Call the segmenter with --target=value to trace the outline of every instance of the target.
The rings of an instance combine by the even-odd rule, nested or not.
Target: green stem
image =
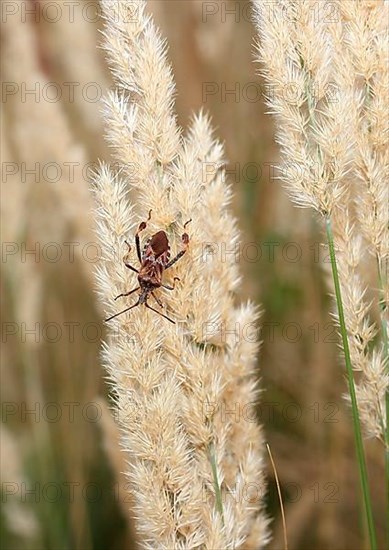
[[[345,359],[349,390],[351,400],[353,424],[355,441],[363,498],[365,512],[368,529],[371,550],[377,550],[377,545],[376,536],[369,490],[366,462],[363,445],[361,427],[357,403],[353,372],[351,363],[350,352],[344,314],[338,271],[336,260],[331,222],[329,218],[326,218],[326,230],[330,255],[335,292],[338,311],[340,328]]]
[[[382,273],[381,265],[379,260],[377,257],[377,265],[381,296],[379,303],[382,317],[381,321],[382,331],[382,335],[386,365],[387,372],[389,368],[389,347],[388,342],[387,315],[387,311],[384,296],[384,290],[387,283],[386,278]],[[385,442],[385,463],[386,485],[386,489],[387,493],[386,497],[387,513],[387,518],[389,518],[389,392],[387,389],[385,397],[386,417],[386,427],[384,432]],[[389,546],[389,520],[387,520],[387,536],[388,548]]]
[[[223,509],[222,496],[220,486],[218,479],[216,462],[214,446],[212,442],[209,446],[209,456],[212,470],[216,502],[216,507],[221,517],[223,528],[225,524],[224,521],[224,514]]]

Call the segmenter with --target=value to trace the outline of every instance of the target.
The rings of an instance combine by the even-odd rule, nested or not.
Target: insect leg
[[[139,236],[140,232],[144,230],[147,226],[147,222],[151,220],[151,214],[152,210],[150,208],[148,218],[146,221],[141,222],[135,235],[135,239],[137,252],[138,258],[140,263],[142,263],[142,257],[141,253],[140,240]]]
[[[146,302],[145,301],[145,306],[149,309],[150,309],[160,315],[165,318],[169,321],[174,324],[176,324],[175,321],[165,315],[152,307]]]
[[[183,249],[165,266],[165,270],[169,268],[177,262],[185,253],[188,247],[189,243],[189,235],[185,232],[184,232],[181,238],[183,246]],[[186,229],[186,226],[193,220],[189,219],[184,225],[184,230]]]
[[[128,247],[128,251],[126,255],[123,257],[123,261],[126,267],[137,273],[139,273],[138,269],[137,269],[127,262],[127,259],[131,250],[131,245],[127,242],[129,241],[125,241],[125,243]]]
[[[130,295],[136,291],[139,290],[140,287],[139,286],[130,291],[129,292],[118,295],[114,300],[116,301],[117,299],[122,297],[126,297]]]
[[[182,241],[184,248],[166,265],[165,270],[169,269],[172,265],[173,265],[186,253],[188,246],[189,242],[189,238],[188,234],[184,233],[182,236]]]
[[[138,271],[136,268],[129,264],[125,262],[125,266],[131,270],[137,273],[139,273],[139,269]]]
[[[160,307],[163,308],[164,306],[160,299],[155,295],[153,291],[151,291],[151,294]]]
[[[121,311],[106,319],[105,318],[105,322],[107,322],[130,310],[139,305],[140,301],[139,299],[136,303],[129,307]]]
[[[162,284],[162,287],[168,290],[174,290],[175,288],[175,283],[176,281],[180,281],[180,278],[176,277],[174,277],[173,284],[173,286],[169,286],[169,285]]]

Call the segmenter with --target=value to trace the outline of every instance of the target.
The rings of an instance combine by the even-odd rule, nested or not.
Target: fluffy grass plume
[[[258,60],[262,62],[262,72],[269,84],[268,106],[278,120],[278,137],[284,162],[280,175],[294,201],[301,206],[312,207],[330,221],[333,226],[348,336],[353,366],[360,374],[357,391],[361,414],[367,434],[385,440],[385,392],[388,382],[385,366],[385,348],[387,317],[387,289],[385,277],[389,249],[387,176],[388,172],[387,92],[388,70],[387,49],[384,45],[387,35],[388,9],[384,2],[322,2],[320,13],[316,13],[318,3],[280,0],[272,4],[272,10],[265,10],[260,2],[255,2],[257,27],[260,39],[258,46]],[[378,316],[372,307],[381,301],[382,341],[371,348],[378,329],[371,314]],[[367,289],[366,264],[370,259],[375,259],[378,267],[374,288]],[[375,288],[381,286],[381,293],[372,298]]]
[[[389,247],[387,178],[388,174],[388,3],[380,0],[374,2],[361,0],[326,2],[278,0],[267,7],[258,0],[254,0],[255,16],[259,39],[257,51],[263,74],[270,86],[267,102],[278,123],[278,139],[284,161],[280,176],[297,205],[314,208],[325,220],[331,257],[338,316],[348,377],[357,449],[369,528],[371,546],[375,548],[374,531],[368,502],[367,477],[360,434],[359,417],[367,435],[379,438],[389,448],[386,406],[388,387],[388,354],[387,333],[388,293],[386,277]],[[373,284],[368,275],[373,264]],[[353,369],[358,375],[354,384]]]
[[[117,400],[122,445],[129,455],[128,472],[134,496],[134,512],[142,546],[148,548],[261,548],[267,540],[267,522],[262,509],[264,492],[263,435],[253,416],[253,404],[257,398],[257,385],[254,374],[258,344],[245,336],[247,327],[253,327],[258,317],[255,307],[250,304],[235,306],[235,297],[239,284],[238,266],[223,259],[222,247],[233,248],[238,238],[236,223],[228,210],[231,193],[225,181],[223,147],[214,139],[208,118],[202,113],[195,117],[186,137],[182,137],[174,112],[174,81],[166,53],[166,45],[145,9],[145,2],[103,0],[102,4],[106,23],[104,44],[117,87],[107,98],[105,111],[107,134],[119,171],[102,164],[95,182],[98,228],[103,258],[98,268],[98,289],[108,316],[131,304],[131,298],[115,302],[114,297],[137,286],[135,274],[125,267],[122,259],[127,250],[124,240],[131,240],[139,224],[152,212],[147,228],[141,235],[147,237],[162,229],[168,234],[173,255],[180,250],[184,223],[191,218],[187,231],[190,235],[189,251],[166,275],[164,282],[168,284],[179,278],[174,291],[157,293],[165,305],[164,312],[177,321],[174,325],[142,305],[110,322],[109,336],[104,348],[104,359]],[[133,247],[127,259],[133,264],[137,262]]]

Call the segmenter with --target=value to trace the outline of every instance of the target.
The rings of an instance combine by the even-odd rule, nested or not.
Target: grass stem
[[[281,512],[282,522],[283,528],[284,546],[284,550],[288,550],[288,546],[287,533],[285,513],[283,503],[281,489],[278,475],[273,457],[271,451],[270,447],[267,443],[266,445],[270,459],[274,474],[276,483]]]
[[[330,218],[326,218],[326,228],[335,292],[338,311],[340,328],[346,367],[352,410],[353,425],[357,457],[361,482],[364,506],[371,550],[377,550],[377,543],[368,482],[367,469],[363,445],[359,413],[357,403],[354,379],[352,367],[346,326],[345,321],[342,299],[337,265],[336,260],[333,235]]]
[[[382,274],[381,264],[377,258],[377,266],[381,297],[379,303],[382,316],[381,326],[382,324],[382,335],[386,365],[387,372],[389,368],[389,355],[388,332],[388,325],[386,305],[384,294],[387,283],[386,277]],[[387,543],[389,548],[389,391],[386,391],[385,399],[386,415],[386,425],[384,433],[385,437],[385,461],[386,489],[387,523]]]
[[[217,509],[221,517],[223,528],[225,524],[224,521],[224,516],[222,498],[220,486],[218,478],[216,462],[215,451],[213,443],[209,444],[209,456],[212,470],[214,487],[215,492],[216,504]]]

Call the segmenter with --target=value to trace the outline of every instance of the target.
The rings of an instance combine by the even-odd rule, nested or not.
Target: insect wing
[[[148,258],[153,257],[154,261],[166,266],[170,256],[170,248],[167,236],[164,231],[160,231],[153,235],[148,241],[145,246],[143,256],[143,261],[146,261]]]

